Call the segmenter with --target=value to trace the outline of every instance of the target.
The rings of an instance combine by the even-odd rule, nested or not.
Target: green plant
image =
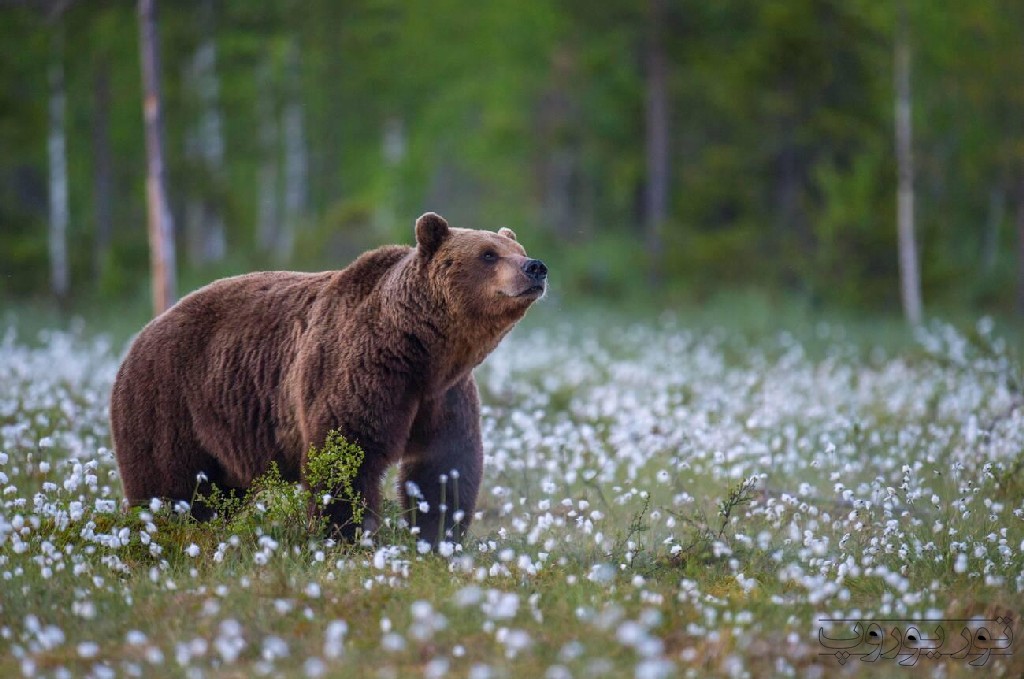
[[[285,537],[299,531],[297,537],[325,532],[331,519],[341,516],[349,517],[338,528],[361,525],[364,509],[361,495],[352,485],[364,458],[364,453],[358,445],[349,442],[337,430],[330,430],[322,447],[310,446],[303,469],[304,484],[293,483],[284,479],[276,462],[272,462],[266,471],[254,480],[250,489],[242,496],[231,490],[225,491],[213,484],[208,494],[197,492],[194,500],[202,503],[210,511],[212,523],[218,528],[237,533],[250,531],[258,527]]]
[[[254,509],[270,527],[281,529],[291,526],[302,526],[309,529],[302,517],[309,502],[310,491],[299,484],[291,483],[284,480],[276,463],[272,462],[268,470],[255,481],[250,491],[248,509]]]
[[[346,440],[344,436],[336,430],[330,430],[321,449],[312,446],[307,454],[304,470],[306,493],[310,493],[310,520],[314,523],[310,527],[317,530],[325,530],[331,517],[347,517],[343,524],[336,525],[334,529],[341,529],[347,526],[359,526],[362,522],[365,509],[360,492],[354,488],[353,482],[364,460],[364,451],[357,445]]]
[[[726,497],[718,501],[718,510],[717,515],[720,520],[716,528],[702,510],[697,510],[692,516],[684,517],[679,517],[689,525],[692,531],[690,539],[682,545],[680,556],[695,553],[700,554],[706,551],[711,544],[726,537],[726,531],[732,520],[735,510],[740,507],[751,503],[755,499],[756,478],[752,477],[742,480],[730,490]]]
[[[631,517],[627,528],[618,537],[608,555],[613,562],[634,567],[641,562],[639,558],[646,549],[641,539],[642,535],[650,530],[650,523],[648,516],[651,503],[651,499],[648,493],[641,494],[642,505]]]

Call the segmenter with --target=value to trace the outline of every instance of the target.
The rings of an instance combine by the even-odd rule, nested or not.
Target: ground
[[[165,508],[126,515],[118,512],[120,484],[109,446],[105,403],[123,343],[56,331],[26,337],[9,331],[0,350],[0,676],[236,676],[509,677],[832,676],[843,667],[873,676],[971,676],[986,644],[993,648],[987,667],[1018,676],[1024,657],[1019,616],[1024,609],[1024,426],[1018,341],[987,319],[958,328],[934,322],[912,340],[883,347],[858,339],[860,327],[823,323],[799,333],[746,333],[691,325],[673,315],[638,323],[557,319],[555,313],[511,334],[479,371],[487,460],[478,518],[466,543],[431,553],[406,531],[387,527],[374,543],[334,545],[272,520],[265,502],[246,507],[240,523],[195,524]],[[943,628],[946,655],[963,646],[961,631],[968,628],[976,646],[966,658],[914,659],[909,641],[901,654],[864,663],[870,645],[851,646],[841,667],[842,640],[854,637],[853,620],[920,620],[924,638]],[[975,615],[987,621],[994,641],[979,641],[978,624],[957,622]],[[883,622],[885,633],[907,633],[911,622]],[[998,647],[1005,630],[1015,635],[1008,649]]]

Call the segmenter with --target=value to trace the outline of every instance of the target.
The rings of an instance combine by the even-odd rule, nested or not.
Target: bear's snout
[[[548,271],[547,267],[541,260],[535,259],[530,259],[525,264],[523,268],[524,272],[532,279],[538,281],[542,281],[546,279]]]

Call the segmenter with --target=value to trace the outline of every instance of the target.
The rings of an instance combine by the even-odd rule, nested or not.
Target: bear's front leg
[[[353,539],[361,527],[364,532],[372,532],[378,527],[381,508],[381,480],[388,466],[397,461],[401,447],[396,432],[408,432],[412,418],[412,407],[383,408],[381,412],[359,418],[346,415],[341,408],[328,404],[313,411],[309,419],[304,436],[318,448],[323,447],[329,431],[336,430],[350,443],[359,446],[363,453],[363,458],[350,482],[352,492],[360,498],[355,502],[340,489],[331,487],[320,479],[310,477],[308,450],[302,456],[303,481],[311,492],[310,514],[312,518],[326,517],[331,535],[347,540]],[[356,509],[362,514],[356,518]]]
[[[423,402],[412,425],[409,442],[401,462],[399,491],[403,506],[419,528],[421,538],[436,546],[441,540],[460,542],[472,518],[482,475],[483,454],[480,427],[480,410],[478,394],[474,378],[470,375],[436,399]]]
[[[320,486],[311,486],[311,503],[310,512],[312,517],[323,517],[327,519],[328,529],[331,535],[348,541],[355,539],[358,530],[362,529],[364,534],[374,532],[379,525],[379,516],[381,508],[381,479],[386,466],[381,464],[379,459],[364,460],[352,484],[352,489],[360,499],[355,503],[347,498],[334,496],[337,490]],[[357,521],[355,514],[357,507],[361,515]]]

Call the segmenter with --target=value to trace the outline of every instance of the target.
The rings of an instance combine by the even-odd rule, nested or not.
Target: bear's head
[[[425,265],[430,285],[436,296],[444,302],[451,314],[464,319],[484,321],[493,320],[501,324],[514,323],[520,319],[532,303],[542,297],[546,291],[547,267],[539,260],[529,258],[512,230],[503,228],[496,232],[450,227],[444,219],[435,213],[426,213],[416,221],[417,255]]]

